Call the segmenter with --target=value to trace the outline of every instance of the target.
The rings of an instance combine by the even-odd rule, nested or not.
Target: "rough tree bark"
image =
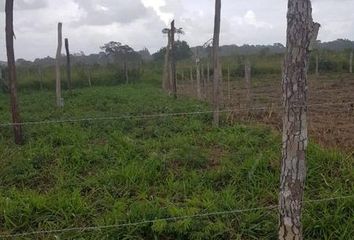
[[[227,85],[228,91],[228,99],[230,102],[231,98],[231,86],[229,85],[231,85],[230,81],[231,81],[230,77],[231,79],[230,74],[230,65],[228,65],[228,69],[226,70],[228,70],[227,75],[228,75],[227,77],[228,81]]]
[[[176,100],[177,96],[177,90],[176,73],[176,69],[175,50],[175,36],[176,30],[175,25],[175,21],[174,19],[171,23],[171,80],[173,95]]]
[[[88,86],[91,88],[92,87],[91,76],[91,70],[89,64],[86,68],[88,82]]]
[[[38,73],[40,88],[40,90],[43,90],[43,79],[41,66],[38,66]]]
[[[196,78],[197,84],[196,82],[197,86],[197,97],[200,101],[201,97],[202,99],[201,94],[201,82],[200,65],[200,60],[198,56],[196,58]]]
[[[170,56],[171,40],[171,36],[169,31],[167,35],[168,37],[168,41],[166,49],[165,57],[164,70],[162,83],[162,87],[165,91],[169,90],[170,72]]]
[[[10,100],[12,116],[13,127],[15,142],[17,144],[23,144],[24,142],[23,134],[22,130],[20,114],[17,97],[17,81],[15,61],[14,50],[14,41],[13,18],[13,8],[14,0],[6,0],[5,6],[6,18],[6,44],[8,64],[8,70],[9,76],[8,76],[10,88]]]
[[[58,44],[56,56],[56,101],[57,107],[63,107],[63,103],[61,95],[61,77],[60,66],[60,62],[62,46],[62,23],[58,23]]]
[[[320,25],[313,22],[312,15],[311,0],[288,0],[287,47],[284,63],[283,77],[282,81],[284,113],[283,122],[283,142],[281,172],[280,182],[279,205],[279,239],[286,240],[301,240],[303,237],[302,231],[301,216],[304,187],[306,176],[306,166],[305,157],[308,141],[307,118],[307,72],[310,52],[317,37]]]
[[[214,26],[213,47],[213,66],[214,70],[213,83],[213,124],[214,128],[219,126],[220,116],[220,71],[219,52],[220,30],[221,5],[221,0],[215,0],[215,13]]]
[[[353,73],[353,69],[352,71],[353,67],[353,52],[352,50],[350,54],[350,58],[349,65],[350,63],[349,68],[349,72],[352,73]]]
[[[66,61],[67,59],[66,63],[67,77],[67,83],[69,91],[71,91],[72,87],[71,69],[71,61],[70,57],[69,42],[67,38],[65,38],[65,42],[66,56]]]

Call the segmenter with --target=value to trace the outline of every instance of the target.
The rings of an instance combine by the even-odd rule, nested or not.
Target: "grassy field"
[[[0,235],[44,230],[131,223],[157,219],[240,209],[268,207],[277,203],[278,182],[280,170],[280,135],[268,127],[257,125],[229,125],[224,122],[219,130],[211,128],[211,114],[206,115],[145,118],[130,118],[107,121],[81,121],[83,122],[25,126],[26,144],[20,147],[13,144],[11,127],[0,128]],[[66,106],[60,111],[53,106],[55,101],[53,92],[20,93],[21,108],[24,121],[39,121],[43,120],[184,112],[210,110],[206,104],[186,98],[175,100],[161,92],[158,88],[149,85],[138,84],[129,86],[111,87],[101,87],[77,90],[70,94],[65,92]],[[187,218],[174,221],[163,221],[84,232],[74,231],[59,233],[30,235],[19,239],[187,239],[277,239],[277,209],[260,210],[198,218]],[[311,143],[308,153],[308,176],[305,199],[310,200],[351,195],[354,191],[353,157],[334,151],[323,149]],[[305,239],[350,239],[354,234],[354,207],[353,198],[331,201],[305,203],[303,218]],[[0,122],[10,122],[8,97],[0,94]]]

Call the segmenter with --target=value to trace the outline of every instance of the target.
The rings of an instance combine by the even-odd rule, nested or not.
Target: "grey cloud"
[[[45,0],[15,0],[14,3],[14,9],[15,11],[32,10],[44,8],[48,6],[48,2]],[[0,12],[4,12],[5,10],[5,0],[3,0],[3,2],[0,6]]]
[[[79,25],[108,25],[114,23],[120,23],[124,24],[133,22],[139,19],[146,17],[148,12],[144,5],[142,4],[140,0],[118,1],[116,0],[103,0],[99,1],[93,0],[75,0],[76,3],[85,11],[86,15],[81,19],[74,24]]]

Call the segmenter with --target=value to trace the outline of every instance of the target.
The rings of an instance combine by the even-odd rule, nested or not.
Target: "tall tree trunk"
[[[221,7],[221,0],[215,0],[215,13],[214,26],[213,47],[213,65],[214,69],[213,84],[213,124],[214,128],[219,126],[220,116],[220,76],[219,47],[220,29]]]
[[[12,117],[14,135],[15,143],[20,145],[24,143],[24,141],[21,123],[20,113],[18,105],[17,94],[17,82],[16,69],[14,51],[14,41],[13,18],[13,0],[6,0],[5,8],[6,16],[6,44],[8,64],[8,70],[9,76],[8,76],[10,88],[10,98]]]
[[[162,84],[162,88],[166,91],[170,90],[169,89],[170,73],[170,53],[171,41],[171,37],[170,32],[166,35],[168,35],[168,43],[166,49],[165,57],[164,70]]]
[[[200,101],[201,97],[201,81],[200,66],[200,60],[197,56],[196,61],[196,76],[197,80],[196,78],[197,82],[197,96]]]
[[[88,84],[90,88],[92,87],[92,83],[91,78],[92,80],[91,75],[91,71],[90,66],[87,66],[86,69],[87,74]]]
[[[228,83],[227,89],[228,87],[228,99],[230,102],[231,98],[231,85],[230,87],[231,83],[230,81],[231,81],[230,77],[231,79],[230,72],[230,65],[228,65],[228,73],[227,71],[228,76],[227,77],[228,81],[227,85]]]
[[[245,73],[246,91],[246,96],[247,108],[251,107],[251,64],[249,60],[247,59],[245,62]]]
[[[58,44],[56,56],[56,101],[57,107],[63,107],[63,103],[61,95],[61,79],[60,64],[62,45],[62,23],[58,23]]]
[[[176,68],[175,51],[175,35],[176,31],[175,27],[175,23],[174,19],[171,23],[171,77],[172,89],[174,98],[177,98],[177,90],[176,73]]]
[[[310,52],[317,37],[320,25],[313,22],[312,15],[311,0],[288,0],[287,47],[284,63],[283,79],[282,80],[284,112],[283,123],[283,144],[280,185],[279,202],[279,239],[284,240],[301,240],[303,237],[302,231],[301,216],[304,188],[306,176],[306,165],[305,158],[308,141],[307,116],[307,72]]]
[[[41,66],[38,66],[38,75],[40,87],[40,90],[43,90],[43,79]]]
[[[67,77],[67,83],[69,91],[73,90],[72,89],[72,85],[71,72],[71,61],[70,57],[69,42],[67,38],[65,38],[65,42],[66,56],[66,61],[67,59],[66,63]]]
[[[350,58],[349,65],[350,63],[349,68],[349,72],[352,73],[353,73],[353,69],[352,71],[353,67],[353,52],[352,50],[350,54]]]

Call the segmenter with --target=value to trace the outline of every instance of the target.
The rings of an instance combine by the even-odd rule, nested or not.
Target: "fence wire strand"
[[[264,210],[272,210],[278,208],[278,205],[269,205],[271,206],[243,209],[239,209],[227,211],[222,211],[206,213],[190,215],[181,216],[177,217],[171,217],[149,220],[145,220],[137,222],[125,223],[121,224],[105,225],[100,226],[80,227],[67,228],[63,229],[49,230],[28,232],[15,234],[1,235],[0,234],[0,238],[13,238],[30,236],[44,234],[59,234],[71,232],[81,232],[98,231],[108,229],[127,227],[136,226],[147,224],[152,224],[163,221],[168,222],[172,222],[196,218],[204,218],[216,216],[230,215],[240,213]],[[324,202],[354,198],[354,195],[347,196],[335,197],[303,201],[303,203],[315,203]]]
[[[8,123],[0,124],[0,127],[20,126],[37,125],[59,124],[64,123],[72,123],[83,122],[90,121],[88,122],[103,121],[112,121],[126,119],[143,119],[152,118],[175,117],[182,116],[201,115],[210,114],[214,112],[210,110],[208,111],[182,112],[174,113],[163,113],[140,115],[127,115],[108,117],[94,117],[75,119],[52,120],[38,121],[29,122],[13,123]],[[269,110],[267,109],[276,110],[283,109],[283,107],[277,106],[263,106],[265,107],[246,108],[242,108],[228,109],[220,110],[219,113],[234,113],[247,111],[251,112],[254,111]],[[305,107],[309,108],[313,107],[328,106],[342,106],[353,105],[354,102],[349,102],[335,103],[326,103],[310,104]]]

